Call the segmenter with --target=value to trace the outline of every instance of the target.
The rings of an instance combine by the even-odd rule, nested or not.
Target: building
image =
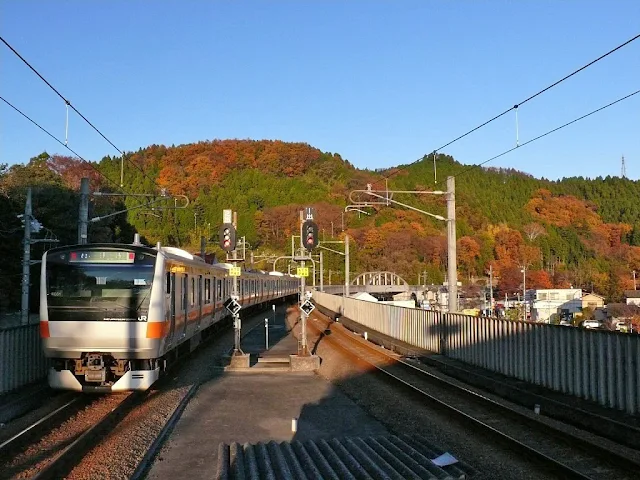
[[[603,297],[592,292],[583,294],[582,299],[582,308],[590,308],[595,311],[598,308],[603,308],[605,303]]]
[[[636,305],[640,306],[640,290],[626,290],[628,291],[624,291],[625,299],[627,305]]]
[[[549,289],[527,290],[527,302],[530,304],[531,320],[541,322],[549,323],[553,314],[564,317],[572,316],[582,310],[582,289]]]

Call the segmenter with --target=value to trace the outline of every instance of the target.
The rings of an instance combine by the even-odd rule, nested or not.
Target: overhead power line
[[[520,148],[543,138],[568,126],[578,122],[605,109],[630,98],[639,93],[640,93],[640,89],[635,91],[610,103],[590,112],[542,134],[525,142],[492,157],[478,164],[468,167],[453,177],[458,177],[472,170],[503,156]]]
[[[567,75],[516,104],[488,120],[439,147],[431,151],[434,155],[439,151],[445,148],[498,119],[510,112],[517,109],[521,106],[577,74],[636,40],[640,38],[640,34],[638,34],[623,43],[619,45]],[[395,175],[400,172],[406,170],[412,165],[421,161],[425,158],[424,155],[404,167],[393,170],[388,176],[384,176],[382,180],[377,180],[376,184]]]
[[[0,96],[0,99],[17,112],[61,145],[72,153],[78,158],[84,162],[88,165],[95,171],[104,178],[116,186],[116,188],[121,189],[118,184],[109,178],[105,175],[98,169],[93,166],[92,162],[90,162],[85,159],[79,154],[39,124],[19,109],[4,98],[5,97]]]
[[[122,158],[137,169],[149,180],[157,187],[154,180],[147,176],[147,175],[143,169],[127,158],[123,151],[121,150],[108,138],[91,122],[65,97],[46,79],[11,45],[0,35],[0,40],[48,86],[64,101],[66,105],[74,111],[106,141],[114,148],[118,151]]]

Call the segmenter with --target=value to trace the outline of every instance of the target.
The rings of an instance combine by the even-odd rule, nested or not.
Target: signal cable
[[[434,155],[439,151],[449,146],[485,126],[500,118],[513,110],[516,110],[521,106],[556,86],[603,59],[613,53],[640,38],[640,33],[619,45],[597,58],[586,64],[569,74],[523,100],[481,124],[432,151]],[[423,156],[407,165],[403,167],[395,169],[390,174],[375,182],[376,184],[395,175],[401,171],[405,170],[410,166],[423,160],[426,155]]]
[[[584,119],[590,116],[640,93],[640,89],[635,91],[610,103],[577,118],[527,141],[490,158],[478,164],[470,166],[459,173],[452,176],[458,177],[470,171],[505,155],[524,146],[534,142],[566,127]]]

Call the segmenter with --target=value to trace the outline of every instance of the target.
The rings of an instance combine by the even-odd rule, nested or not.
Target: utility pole
[[[29,304],[30,282],[30,269],[31,261],[30,257],[31,239],[32,194],[30,186],[27,191],[24,215],[23,219],[25,224],[24,228],[23,249],[23,264],[22,287],[21,310],[21,322],[24,326],[29,323]]]
[[[349,236],[345,234],[345,291],[344,298],[349,297],[349,279],[350,275],[349,268]]]
[[[522,270],[521,270],[523,274],[523,321],[526,321],[526,270],[527,266],[524,263]]]
[[[447,205],[447,241],[448,263],[448,270],[447,274],[449,299],[448,297],[448,309],[449,313],[454,313],[458,311],[457,292],[457,263],[456,240],[455,195],[455,177],[449,176],[447,179],[447,191],[446,195]]]
[[[490,308],[493,313],[493,294],[492,275],[492,265],[490,264],[489,274],[490,294]]]
[[[319,252],[320,272],[320,291],[323,292],[324,290],[323,270],[323,252],[321,251]]]
[[[206,261],[206,249],[207,241],[205,237],[206,236],[201,236],[200,239],[200,254],[202,259]]]
[[[78,228],[78,244],[88,244],[88,222],[89,188],[89,178],[81,178],[80,195],[79,219]]]

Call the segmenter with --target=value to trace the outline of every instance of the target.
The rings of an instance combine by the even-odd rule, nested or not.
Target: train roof
[[[160,246],[160,250],[161,252],[176,256],[181,257],[188,260],[195,261],[199,261],[204,263],[204,261],[200,256],[194,255],[186,251],[176,247],[164,246]],[[154,249],[157,250],[157,247]]]

